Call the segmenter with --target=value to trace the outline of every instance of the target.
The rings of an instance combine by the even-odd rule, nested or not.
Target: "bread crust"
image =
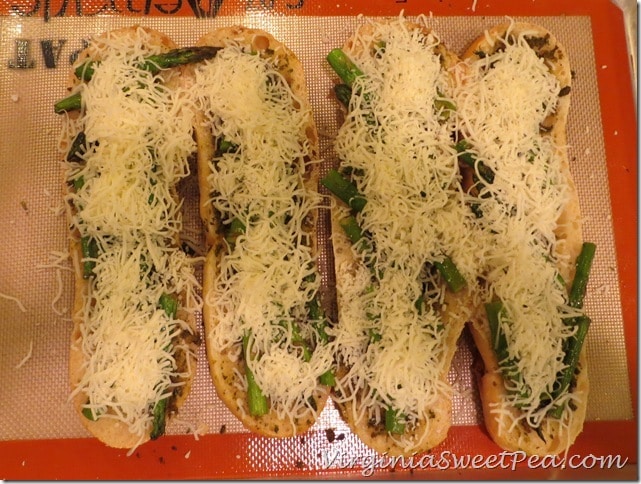
[[[329,393],[328,388],[319,384],[313,391],[313,406],[316,410],[307,409],[301,416],[293,421],[287,418],[280,418],[273,407],[264,416],[252,416],[249,410],[247,394],[243,381],[245,373],[245,364],[242,358],[236,361],[230,357],[230,351],[219,351],[215,349],[210,335],[218,323],[213,314],[213,302],[208,295],[213,291],[213,283],[217,276],[220,261],[227,249],[214,208],[209,199],[211,188],[208,179],[212,173],[210,162],[215,152],[215,141],[202,113],[198,113],[195,131],[198,148],[198,175],[200,194],[200,212],[204,225],[209,248],[204,267],[203,284],[204,303],[203,314],[210,374],[218,396],[247,429],[255,433],[271,437],[288,437],[305,432],[313,425],[326,403]],[[302,64],[291,50],[266,31],[238,26],[214,29],[199,39],[197,45],[221,47],[234,43],[250,47],[257,52],[272,56],[277,66],[282,66],[280,72],[301,104],[299,109],[310,113],[305,129],[306,141],[310,148],[310,158],[317,160],[319,151],[317,130],[309,106],[307,86]],[[318,163],[308,163],[303,184],[309,193],[316,193],[318,184]],[[318,211],[313,209],[308,218],[311,232],[312,255],[317,256],[317,229]]]
[[[83,257],[79,232],[75,228],[69,236],[69,245],[72,264],[74,271],[74,300],[72,318],[73,325],[69,361],[69,372],[72,389],[76,389],[84,374],[85,357],[82,350],[82,337],[81,328],[84,323],[85,306],[90,300],[89,294],[90,282],[83,277],[82,261]],[[73,405],[84,427],[94,436],[110,447],[121,448],[133,448],[149,440],[151,429],[142,437],[130,431],[127,425],[120,421],[110,418],[88,419],[82,413],[88,397],[82,390],[73,395]],[[188,375],[180,381],[181,385],[175,390],[168,408],[167,421],[175,415],[189,394],[196,369],[197,331],[195,318],[192,312],[183,309],[187,303],[186,294],[181,294],[177,317],[185,321],[190,329],[191,335],[184,334],[184,343],[189,348],[186,354],[176,355],[181,373]],[[131,37],[132,41],[140,35],[138,30],[143,30],[150,39],[149,46],[157,46],[164,52],[176,48],[174,42],[164,34],[155,30],[136,25],[106,32],[95,38],[93,43],[81,52],[74,66],[80,65],[87,59],[100,60],[97,47],[106,39],[118,37]],[[68,91],[81,83],[72,71],[69,78]],[[67,218],[71,225],[74,209],[71,203],[67,203]],[[64,192],[68,193],[71,187],[65,178],[63,185]],[[180,78],[175,76],[170,83],[180,83]],[[78,112],[66,114],[73,118],[77,118]],[[175,240],[175,247],[180,246],[180,240]],[[177,198],[175,188],[172,195]]]
[[[559,97],[556,112],[543,122],[550,129],[546,136],[552,137],[557,148],[557,158],[561,164],[561,170],[567,182],[569,200],[557,222],[556,236],[558,253],[561,257],[558,269],[565,281],[572,281],[574,277],[574,263],[581,249],[582,241],[579,203],[576,189],[570,170],[566,149],[566,128],[570,101],[571,75],[569,59],[563,47],[547,29],[537,25],[522,22],[500,25],[490,29],[474,41],[463,55],[463,61],[478,59],[480,53],[491,54],[503,44],[499,39],[509,39],[524,35],[531,39],[527,42],[558,79],[563,95]],[[476,309],[469,326],[484,365],[484,373],[479,382],[480,393],[486,429],[494,441],[504,449],[511,451],[522,451],[532,455],[558,454],[567,450],[581,431],[586,414],[587,396],[589,388],[585,344],[580,357],[578,375],[573,393],[580,396],[576,409],[570,412],[566,430],[558,419],[545,418],[538,432],[526,425],[508,426],[507,430],[501,423],[501,416],[495,409],[506,399],[507,394],[495,352],[491,343],[490,329],[485,310],[481,307]],[[512,420],[518,417],[521,411],[513,407],[510,411]]]
[[[382,454],[393,456],[408,456],[430,450],[445,440],[452,423],[452,397],[448,380],[448,373],[457,346],[457,342],[469,315],[470,302],[466,290],[455,294],[447,290],[443,306],[448,308],[442,312],[443,321],[448,330],[448,335],[444,344],[443,369],[440,379],[448,391],[442,392],[436,404],[427,409],[432,418],[422,420],[411,430],[413,445],[409,449],[396,438],[386,431],[383,424],[376,425],[369,421],[367,416],[357,410],[363,398],[363,391],[353,396],[353,400],[345,402],[344,395],[334,395],[334,402],[340,414],[352,431],[369,447]],[[344,277],[340,270],[356,271],[360,262],[353,258],[352,245],[340,223],[347,207],[344,203],[338,200],[333,200],[331,214],[332,240],[337,282]],[[440,42],[434,48],[435,54],[440,56],[442,69],[453,70],[460,67],[460,58]],[[372,36],[378,23],[393,23],[398,20],[382,19],[360,26],[360,32],[366,37]],[[404,26],[409,30],[417,29],[426,35],[434,32],[424,26],[414,22],[404,21]],[[347,52],[352,52],[354,48],[354,37],[345,42],[343,49]],[[340,311],[341,304],[350,304],[350,301],[343,300],[339,289],[336,300]],[[349,368],[339,367],[338,374],[339,378],[347,374]]]

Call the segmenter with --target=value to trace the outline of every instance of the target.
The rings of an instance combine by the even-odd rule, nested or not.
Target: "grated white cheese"
[[[151,411],[158,401],[168,396],[185,375],[176,366],[175,356],[178,351],[189,352],[188,348],[175,344],[180,333],[191,330],[185,320],[169,318],[159,306],[160,295],[186,293],[184,309],[191,312],[198,302],[194,291],[197,284],[190,259],[175,247],[181,225],[180,206],[173,196],[173,186],[189,172],[187,157],[196,147],[191,135],[191,117],[181,106],[180,91],[166,88],[160,77],[136,68],[143,56],[159,52],[158,46],[149,51],[150,37],[140,28],[134,37],[109,37],[98,49],[97,56],[101,59],[91,80],[76,87],[82,94],[83,110],[77,122],[68,118],[64,133],[68,144],[73,133],[83,130],[88,142],[82,163],[68,163],[67,177],[70,182],[82,175],[85,183],[67,197],[74,207],[73,226],[81,237],[90,237],[97,242],[98,253],[85,297],[80,347],[84,355],[82,379],[72,392],[72,397],[80,392],[87,396],[86,407],[102,418],[111,418],[124,422],[132,433],[141,437],[148,434],[153,417]]]
[[[14,296],[8,294],[2,293],[0,293],[0,298],[2,298],[15,302],[23,313],[27,312],[27,310],[21,300]]]
[[[301,338],[313,342],[317,337],[308,323],[308,303],[316,297],[320,284],[314,257],[308,216],[320,203],[320,196],[307,190],[303,182],[306,168],[313,155],[305,131],[312,113],[299,107],[304,105],[291,90],[273,59],[250,53],[238,44],[231,44],[197,69],[194,91],[198,96],[197,104],[207,115],[213,137],[234,143],[239,149],[215,157],[211,163],[211,202],[224,227],[236,219],[244,223],[244,233],[237,238],[233,249],[221,256],[213,291],[204,297],[213,304],[213,318],[217,323],[209,336],[215,352],[229,350],[231,359],[241,358],[241,341],[244,334],[251,334],[253,352],[259,355],[260,362],[248,361],[258,386],[270,400],[272,410],[282,419],[294,420],[305,412],[314,411],[309,402],[320,375],[332,365],[332,355],[330,345],[317,345],[309,361],[304,361],[300,349],[293,340],[292,324],[299,326]],[[245,375],[237,375],[238,384],[246,386]]]
[[[55,274],[57,286],[57,291],[51,302],[51,309],[58,315],[64,315],[68,310],[68,308],[58,308],[57,304],[61,299],[64,292],[64,284],[62,278],[62,272],[65,271],[73,272],[73,268],[68,263],[70,255],[68,252],[52,251],[49,254],[49,263],[36,265],[36,269],[40,270],[51,269],[55,269]]]
[[[503,302],[507,315],[500,323],[507,340],[510,359],[514,359],[523,381],[506,383],[508,395],[502,407],[493,409],[501,418],[501,430],[515,426],[522,417],[533,427],[539,427],[550,407],[560,402],[543,402],[544,395],[551,392],[558,373],[563,367],[563,340],[572,334],[573,329],[565,324],[562,318],[581,313],[566,305],[566,287],[557,280],[559,261],[568,263],[557,250],[555,231],[558,219],[569,199],[560,156],[564,147],[556,146],[552,137],[541,133],[540,125],[555,109],[561,85],[542,59],[527,45],[522,35],[513,45],[505,43],[504,48],[486,57],[468,62],[467,76],[460,80],[456,94],[458,130],[471,145],[477,160],[494,170],[494,181],[481,187],[478,196],[470,196],[469,203],[475,204],[482,215],[474,232],[477,245],[478,270],[486,282],[478,287],[477,299],[481,304],[497,299]],[[517,404],[522,410],[520,418],[514,421],[509,407]],[[575,398],[565,394],[562,399]]]
[[[403,17],[391,23],[375,23],[371,33],[361,29],[356,32],[352,46],[344,51],[365,74],[354,82],[349,112],[337,135],[335,146],[343,167],[352,168],[352,180],[367,200],[366,207],[356,215],[360,227],[369,233],[373,249],[360,252],[352,247],[353,257],[361,262],[357,267],[350,263],[337,267],[337,288],[340,324],[334,330],[339,361],[349,368],[349,373],[340,381],[341,393],[357,415],[381,422],[386,407],[392,407],[406,416],[410,428],[419,421],[426,421],[425,432],[429,432],[431,408],[451,391],[442,376],[448,371],[443,362],[450,328],[444,325],[441,312],[446,288],[436,273],[426,267],[449,256],[468,281],[472,278],[474,266],[465,219],[469,216],[459,189],[457,155],[450,137],[452,125],[435,100],[451,100],[450,79],[433,50],[440,39],[407,26]],[[416,437],[409,431],[397,438],[403,447],[411,449]],[[420,312],[415,305],[420,296],[426,300]]]
[[[15,369],[18,369],[25,365],[28,360],[32,357],[33,351],[33,340],[31,340],[29,345],[29,349],[27,353],[23,359],[15,366]]]

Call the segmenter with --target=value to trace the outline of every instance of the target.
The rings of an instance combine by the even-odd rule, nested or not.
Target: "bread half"
[[[363,23],[341,49],[361,72],[351,86],[351,95],[334,145],[339,157],[338,172],[353,185],[366,204],[359,210],[333,196],[331,211],[338,311],[338,321],[334,332],[339,380],[332,394],[339,411],[354,433],[366,444],[382,454],[407,456],[432,449],[446,438],[451,422],[451,389],[447,377],[460,333],[470,315],[467,286],[451,290],[436,266],[448,259],[465,279],[473,278],[473,257],[464,249],[468,235],[465,226],[469,212],[463,202],[455,150],[451,138],[453,73],[460,59],[446,48],[436,34],[424,25],[400,18]],[[363,235],[356,239],[345,227],[353,223]]]
[[[194,291],[197,287],[191,260],[180,250],[179,232],[181,227],[180,203],[176,194],[176,183],[187,174],[187,158],[194,146],[189,116],[180,125],[181,111],[174,93],[182,81],[179,69],[152,74],[137,67],[147,56],[166,52],[176,47],[168,37],[158,31],[136,26],[106,32],[93,39],[74,64],[95,71],[89,80],[81,81],[75,73],[70,75],[69,94],[82,97],[81,106],[65,111],[61,141],[65,178],[64,188],[70,227],[70,249],[75,275],[75,291],[69,367],[73,404],[85,429],[109,446],[121,448],[133,448],[162,434],[169,419],[174,416],[188,395],[195,371],[198,339],[194,315],[199,303]]]
[[[193,91],[197,97],[198,119],[196,125],[201,211],[209,246],[204,272],[204,320],[210,372],[219,397],[249,430],[266,436],[283,437],[299,434],[310,428],[322,410],[328,397],[328,388],[318,380],[332,366],[331,349],[322,340],[324,322],[318,296],[320,277],[317,264],[318,170],[318,137],[308,98],[303,67],[292,51],[265,31],[235,26],[215,30],[200,38],[199,45],[223,47],[215,59],[195,68]],[[258,391],[262,404],[258,410],[251,401]]]
[[[469,325],[486,370],[479,383],[486,428],[493,439],[504,449],[538,455],[557,454],[568,449],[582,429],[587,404],[588,380],[584,345],[569,391],[559,397],[550,397],[558,374],[563,369],[564,343],[575,332],[566,319],[581,315],[582,311],[568,307],[567,294],[575,274],[575,262],[582,246],[581,219],[577,194],[570,170],[566,146],[566,130],[572,78],[567,53],[552,34],[542,27],[526,23],[509,23],[490,29],[473,42],[463,56],[466,67],[459,79],[456,98],[460,149],[474,159],[475,166],[465,166],[469,203],[477,215],[475,231],[479,246],[479,283],[476,295],[476,311]],[[500,335],[493,339],[485,304],[498,302],[503,305]],[[495,349],[501,336],[506,338],[509,357],[500,362]],[[565,409],[560,417],[551,417],[551,409],[562,404]]]

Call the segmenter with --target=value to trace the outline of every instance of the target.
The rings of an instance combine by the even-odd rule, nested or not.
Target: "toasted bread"
[[[562,186],[561,205],[555,219],[547,221],[554,224],[550,256],[556,265],[556,270],[569,287],[575,272],[574,263],[582,247],[581,218],[577,193],[570,170],[566,145],[566,132],[572,80],[568,56],[563,47],[549,31],[539,26],[527,23],[508,23],[488,30],[471,44],[462,57],[467,66],[484,66],[478,70],[472,69],[473,75],[493,75],[492,71],[503,62],[503,54],[507,59],[510,46],[518,45],[533,50],[540,64],[556,79],[558,89],[555,99],[555,108],[537,118],[537,113],[523,110],[522,117],[539,123],[540,146],[548,143],[551,147],[550,163],[558,174],[558,184]],[[471,332],[484,364],[485,372],[479,383],[485,425],[491,437],[504,449],[538,455],[557,454],[567,450],[581,431],[586,411],[588,388],[588,381],[585,345],[582,350],[574,381],[570,389],[571,397],[566,402],[562,418],[537,417],[536,422],[528,422],[524,411],[516,405],[506,404],[510,392],[495,351],[490,326],[484,305],[497,295],[489,288],[479,301],[470,325]],[[498,178],[511,161],[500,159],[496,168]],[[504,84],[504,97],[520,84]],[[487,160],[489,155],[476,146],[479,159]],[[510,188],[493,188],[498,184],[492,181],[492,190],[509,192]],[[490,223],[481,230],[500,231]],[[465,97],[466,89],[464,80],[459,92]],[[507,183],[498,182],[499,187],[508,187],[514,180]],[[474,129],[477,133],[484,129],[479,123]],[[471,134],[463,128],[463,138]],[[530,162],[539,163],[533,154]],[[479,277],[484,278],[489,274],[480,273]],[[525,75],[525,68],[519,67],[520,71]],[[473,146],[475,142],[472,134],[470,140]],[[508,193],[504,200],[511,200]]]
[[[89,144],[96,147],[116,142],[95,134],[105,119],[94,113],[92,120],[93,127],[86,125],[87,108],[83,100],[83,107],[65,113],[65,132],[61,146],[64,155],[65,175],[64,190],[66,194],[68,220],[71,228],[70,250],[75,276],[75,290],[69,366],[73,404],[85,429],[109,446],[120,448],[133,448],[163,433],[166,422],[177,413],[189,393],[196,368],[196,351],[198,340],[194,312],[198,303],[193,291],[197,285],[189,261],[177,262],[180,266],[178,280],[171,282],[169,274],[158,276],[155,284],[166,288],[177,303],[176,313],[170,318],[159,316],[163,320],[161,332],[172,332],[168,346],[172,350],[155,349],[161,351],[157,357],[143,350],[139,353],[140,363],[147,357],[156,362],[149,365],[167,365],[170,360],[171,374],[162,384],[162,396],[152,390],[155,395],[146,400],[127,405],[137,406],[134,410],[124,409],[116,397],[105,400],[101,383],[91,383],[104,378],[87,371],[90,366],[97,372],[107,372],[114,367],[120,367],[121,371],[109,385],[112,389],[129,385],[144,387],[148,382],[135,383],[146,375],[137,373],[138,364],[133,364],[136,355],[124,357],[128,341],[121,340],[123,353],[104,354],[99,357],[102,345],[112,348],[108,334],[110,325],[119,326],[115,333],[121,333],[134,326],[144,333],[148,321],[159,319],[158,310],[151,307],[140,323],[109,319],[108,315],[96,316],[96,308],[102,305],[97,290],[106,291],[107,284],[94,273],[87,274],[87,264],[100,264],[101,254],[88,254],[83,251],[83,237],[99,237],[112,240],[118,239],[117,231],[107,234],[99,225],[89,229],[82,211],[90,196],[78,193],[83,187],[74,183],[81,177],[100,177],[100,167],[94,166],[90,175],[86,170],[91,158]],[[171,39],[156,30],[133,26],[107,32],[93,39],[89,46],[81,53],[74,67],[81,66],[90,61],[97,64],[114,55],[122,56],[158,54],[176,48]],[[80,156],[70,159],[69,152],[76,136],[85,130],[88,138]],[[163,250],[178,251],[180,244],[178,231],[168,230]],[[68,91],[86,96],[83,83],[72,71]],[[134,210],[137,203],[148,204],[148,197],[137,201],[135,197],[122,200],[123,208]],[[180,73],[161,75],[167,86],[177,86],[180,82]],[[171,183],[168,194],[174,206],[179,207],[175,184]],[[153,412],[159,400],[164,400],[162,417],[154,418]],[[166,215],[180,225],[180,216],[177,211]],[[153,429],[153,421],[162,423],[162,429]],[[97,318],[103,318],[105,323],[89,323]],[[121,368],[124,361],[132,363],[130,368]],[[141,266],[139,276],[144,286],[143,271]],[[181,174],[177,173],[166,177],[180,178]],[[87,337],[90,333],[94,342],[88,343]],[[133,291],[146,291],[145,287],[139,287]],[[104,331],[106,337],[94,336]],[[95,386],[95,394],[89,389]],[[184,137],[191,136],[188,130]],[[175,168],[179,172],[185,168]],[[107,206],[103,210],[113,210]]]
[[[344,202],[333,198],[331,212],[333,249],[335,262],[338,314],[336,338],[339,383],[333,393],[335,404],[354,433],[366,444],[380,453],[395,456],[407,456],[432,449],[445,439],[452,422],[452,396],[447,377],[459,336],[470,314],[467,288],[452,293],[441,278],[416,274],[408,283],[391,289],[390,300],[404,299],[407,292],[415,292],[420,301],[428,298],[420,287],[424,283],[440,295],[420,308],[421,303],[406,301],[388,305],[386,301],[378,301],[377,306],[366,307],[368,299],[395,272],[394,264],[369,267],[357,243],[349,238],[342,224],[350,214],[356,216]],[[456,159],[447,128],[449,114],[443,114],[451,105],[448,100],[454,80],[451,70],[457,68],[459,60],[425,25],[400,19],[371,21],[362,25],[341,49],[365,75],[352,85],[352,97],[335,146],[341,160],[338,170],[351,177],[349,170],[366,172],[374,167],[357,152],[368,153],[373,159],[381,154],[358,133],[373,131],[371,137],[389,138],[377,148],[384,151],[399,138],[407,146],[431,146],[421,154],[420,148],[396,157],[389,153],[390,167],[377,186],[362,192],[368,203],[358,215],[363,231],[375,231],[368,244],[373,246],[379,243],[376,237],[387,231],[413,230],[445,234],[449,229],[436,225],[429,228],[417,222],[448,218],[454,224],[463,220],[465,208],[458,200],[460,193]],[[446,253],[450,248],[429,237],[408,239],[399,248],[376,252],[371,258],[393,258],[401,252],[414,252],[408,263],[434,271],[434,261],[444,255],[465,266],[465,253]],[[385,426],[386,407],[393,407],[401,393],[414,386],[414,404],[393,411],[409,415],[400,433]],[[411,205],[414,209],[390,216],[388,221],[372,229],[371,221],[386,209],[384,202],[397,207]],[[411,180],[410,171],[417,172],[416,185],[386,198],[385,189],[402,183],[404,175]],[[383,112],[377,99],[381,91],[368,85],[370,81],[395,98],[392,110]],[[396,390],[384,384],[371,368],[375,365],[389,366],[379,374],[397,377]],[[387,347],[396,344],[395,325],[408,337],[396,351],[384,356]],[[432,187],[428,179],[441,168],[449,172],[440,187]],[[375,174],[368,180],[352,181],[361,190],[369,183],[376,185]],[[420,132],[408,136],[403,127],[415,124]],[[404,76],[418,76],[413,85],[402,84]],[[392,74],[384,65],[399,64],[402,70]],[[381,313],[380,322],[372,324],[378,311],[391,313],[386,319]],[[427,206],[430,197],[438,201],[436,209]],[[433,326],[441,328],[429,337],[427,329]],[[391,315],[401,306],[406,316]],[[370,102],[379,110],[369,114]],[[421,282],[420,277],[432,277],[429,283]],[[363,290],[355,294],[354,288],[363,285]],[[385,76],[393,77],[394,81],[386,83]],[[363,126],[356,119],[363,115]],[[368,357],[370,352],[381,357]],[[414,165],[404,163],[414,159]],[[368,330],[373,336],[368,340]]]
[[[235,26],[213,30],[202,37],[197,44],[224,48],[210,66],[200,66],[194,73],[194,90],[200,98],[196,129],[200,194],[200,209],[209,247],[204,269],[203,283],[204,303],[203,314],[210,371],[218,396],[250,431],[271,437],[287,437],[304,432],[314,424],[328,397],[328,388],[318,383],[320,344],[305,306],[304,297],[316,298],[320,276],[317,270],[318,164],[318,137],[308,98],[307,88],[302,65],[292,51],[266,31]],[[281,269],[287,260],[295,258],[304,253],[301,264],[309,270],[308,278],[297,286],[298,276],[290,271],[280,276],[270,274]],[[222,179],[221,168],[231,158],[236,165],[227,173],[242,179],[233,191],[222,194],[217,182]],[[251,411],[248,378],[256,378],[266,406],[262,412]],[[279,121],[265,121],[264,116],[279,116],[268,106],[275,102],[285,115],[283,124],[294,118],[300,120],[285,133]],[[294,216],[294,209],[286,208],[292,217],[279,218],[276,202],[270,199],[277,194],[282,198],[282,206],[299,203],[305,213]],[[233,243],[226,239],[231,216],[243,221],[242,233]],[[251,247],[264,252],[264,258],[251,268],[246,265]],[[235,145],[231,153],[220,153],[220,144],[225,136]],[[260,280],[239,290],[230,278]],[[283,309],[282,322],[266,314],[274,305]],[[276,147],[269,152],[251,144],[257,136],[267,145]],[[293,245],[283,244],[283,236],[270,232],[282,230],[291,234]],[[275,177],[257,186],[257,179],[272,169]],[[280,283],[294,302],[285,302],[275,285]],[[243,350],[242,336],[251,333],[250,350]],[[207,79],[217,74],[230,89],[220,90],[220,83]],[[268,231],[263,247],[258,231],[259,226]],[[264,209],[275,221],[266,229]],[[243,203],[233,198],[246,191],[250,194]],[[250,205],[256,212],[255,217],[243,218]],[[326,347],[324,365],[331,365],[331,354]],[[235,115],[246,105],[257,110]],[[236,213],[228,207],[232,202],[242,205]],[[297,174],[295,179],[286,178],[288,169]],[[278,148],[284,142],[293,149],[283,151]],[[292,187],[285,189],[281,186],[290,179]],[[235,294],[238,298],[231,303],[228,294]],[[241,84],[246,87],[240,92],[234,88]],[[298,311],[297,321],[289,320]],[[255,316],[242,318],[248,311]],[[290,222],[300,215],[299,222]],[[226,66],[220,70],[215,63]]]

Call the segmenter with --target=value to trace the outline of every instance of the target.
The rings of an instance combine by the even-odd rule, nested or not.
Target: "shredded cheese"
[[[562,320],[581,313],[566,304],[566,286],[558,280],[558,262],[569,263],[558,249],[555,232],[558,220],[569,199],[568,184],[562,169],[561,154],[564,147],[555,145],[553,137],[544,133],[541,127],[548,116],[554,114],[561,86],[546,64],[528,45],[521,34],[514,42],[501,41],[495,52],[469,62],[466,76],[459,81],[455,97],[457,106],[457,129],[469,144],[477,162],[477,176],[481,178],[478,168],[482,162],[494,172],[494,182],[481,184],[477,195],[470,195],[468,203],[475,206],[479,216],[474,232],[478,270],[486,283],[476,286],[476,299],[481,304],[498,299],[504,303],[506,314],[499,324],[507,339],[509,358],[521,378],[516,381],[506,381],[507,397],[500,407],[492,409],[500,420],[501,433],[513,428],[524,418],[530,427],[539,428],[550,408],[575,397],[567,394],[554,401],[548,400],[558,375],[564,367],[563,341],[575,331]],[[522,410],[516,420],[510,410],[514,405]]]
[[[15,369],[18,369],[25,365],[28,360],[32,357],[33,351],[33,340],[31,340],[29,345],[29,349],[27,353],[23,358],[15,367]]]
[[[351,179],[367,200],[365,208],[356,215],[359,225],[369,236],[368,248],[360,251],[358,243],[352,246],[352,255],[360,264],[346,262],[337,268],[337,288],[340,324],[334,329],[338,360],[350,371],[339,383],[344,402],[365,421],[383,422],[385,409],[391,407],[406,417],[408,428],[404,435],[395,437],[403,448],[410,451],[423,437],[410,430],[421,422],[425,422],[424,432],[429,433],[433,407],[452,392],[444,377],[448,370],[445,365],[446,342],[452,339],[449,326],[444,324],[442,312],[446,288],[432,264],[450,256],[465,279],[472,280],[474,266],[466,223],[468,215],[459,187],[457,155],[450,137],[452,126],[448,115],[444,114],[443,102],[451,102],[450,78],[434,49],[440,40],[420,30],[409,28],[401,17],[390,23],[375,23],[371,31],[359,29],[346,53],[365,74],[354,82],[348,114],[337,135],[335,146],[343,168],[351,168]]]
[[[206,114],[213,138],[233,143],[236,149],[223,153],[217,153],[211,163],[211,203],[220,217],[223,233],[234,220],[242,221],[243,231],[219,258],[218,274],[212,292],[205,296],[213,308],[213,319],[217,322],[208,338],[215,352],[225,351],[233,359],[245,359],[264,395],[269,397],[272,410],[282,419],[294,421],[305,413],[316,411],[309,402],[318,385],[318,377],[332,366],[331,345],[316,345],[308,362],[304,360],[296,332],[313,347],[318,337],[308,321],[309,305],[318,293],[320,281],[312,248],[312,233],[308,217],[318,206],[320,198],[304,186],[305,172],[313,155],[305,130],[310,123],[311,112],[299,107],[307,104],[296,98],[282,74],[284,67],[277,65],[274,57],[249,52],[243,46],[233,43],[218,53],[217,57],[200,65],[197,70],[194,91],[198,96],[197,104]],[[252,352],[257,358],[244,358],[241,341],[245,333],[250,335]],[[245,375],[237,374],[237,385],[246,389]]]
[[[7,300],[15,302],[18,307],[23,313],[27,312],[27,310],[21,300],[14,296],[8,294],[2,293],[0,293],[0,298],[7,299]]]
[[[75,133],[85,131],[86,149],[81,162],[67,162],[67,176],[69,183],[82,177],[83,183],[69,193],[68,200],[73,207],[73,230],[97,243],[97,256],[83,259],[94,264],[84,300],[79,348],[84,355],[83,375],[72,393],[72,397],[81,392],[87,396],[86,406],[96,417],[115,419],[125,423],[131,433],[142,437],[148,435],[153,418],[152,411],[158,401],[171,395],[174,388],[187,377],[191,368],[177,368],[176,355],[191,351],[181,342],[191,326],[183,319],[170,317],[158,304],[162,295],[186,295],[180,310],[193,311],[197,305],[196,282],[191,260],[176,247],[181,224],[180,205],[172,194],[175,184],[189,173],[187,157],[196,148],[191,133],[191,117],[183,107],[184,93],[166,88],[161,75],[153,75],[136,67],[146,54],[159,53],[159,47],[150,47],[150,38],[143,29],[138,29],[135,36],[116,36],[105,39],[97,48],[96,56],[100,61],[91,80],[76,87],[82,96],[83,108],[78,120],[68,120],[65,130],[66,147]]]
[[[58,315],[64,315],[68,310],[68,308],[63,308],[59,309],[57,305],[61,298],[64,292],[64,284],[62,278],[62,272],[65,271],[73,272],[73,268],[68,263],[70,253],[66,252],[52,251],[49,254],[50,263],[36,265],[37,270],[54,269],[56,278],[57,291],[51,302],[51,309]]]

